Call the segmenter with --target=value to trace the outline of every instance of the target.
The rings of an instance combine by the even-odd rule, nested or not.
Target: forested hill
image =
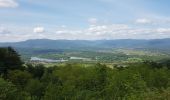
[[[128,39],[110,40],[96,40],[92,41],[84,40],[56,40],[42,39],[38,39],[30,40],[19,42],[1,43],[0,42],[0,46],[8,46],[24,48],[43,48],[56,49],[60,49],[83,48],[147,48],[166,49],[170,49],[170,39],[166,38],[168,39],[154,39],[148,40],[140,39]]]

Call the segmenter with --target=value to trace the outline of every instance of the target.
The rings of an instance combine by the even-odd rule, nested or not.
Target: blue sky
[[[169,11],[170,0],[0,0],[0,42],[15,41],[21,41],[29,39],[39,39],[43,38],[54,39],[80,39],[87,40],[110,39],[145,39],[166,38],[170,38],[170,9]]]

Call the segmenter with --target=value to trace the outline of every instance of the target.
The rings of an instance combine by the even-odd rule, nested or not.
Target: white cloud
[[[32,32],[32,28],[28,27],[17,27],[13,26],[13,28],[10,26],[7,27],[9,28],[1,27],[0,28],[0,41],[21,41],[29,39],[40,39],[44,38],[51,39],[66,39],[73,40],[77,39],[82,40],[91,40],[110,39],[146,39],[165,38],[170,38],[170,28],[166,27],[134,27],[129,25],[123,24],[105,24],[101,25],[91,25],[87,28],[81,29],[71,29],[67,27],[65,28],[60,28],[58,27],[53,29],[53,28],[47,28],[45,32],[44,27],[35,27],[33,31]],[[5,30],[7,34],[4,34]],[[8,30],[11,33],[7,33]]]
[[[111,25],[102,25],[90,26],[88,29],[89,32],[99,32],[104,31],[109,32],[113,31],[122,30],[129,29],[129,26],[124,24],[113,24]]]
[[[14,0],[0,0],[0,8],[14,8],[18,6],[18,3]]]
[[[98,20],[97,18],[89,18],[88,21],[90,24],[97,24]]]
[[[156,31],[156,32],[161,34],[164,33],[170,33],[170,28],[158,28]]]
[[[9,30],[3,27],[0,27],[0,34],[7,34],[11,33]]]
[[[41,33],[45,32],[45,31],[44,27],[35,27],[33,30],[34,33]]]
[[[137,18],[136,23],[141,24],[151,24],[153,22],[151,20],[144,18],[140,18],[142,19],[138,19]]]
[[[128,25],[120,24],[114,24],[110,25],[94,25],[88,26],[90,27],[85,29],[79,30],[73,30],[65,29],[57,30],[55,34],[52,35],[54,35],[53,38],[55,37],[61,39],[78,39],[89,40],[108,39],[112,39],[110,38],[114,39],[115,36],[113,35],[118,35],[120,33],[126,32],[126,30],[127,30],[131,27],[126,26]]]
[[[153,25],[157,26],[158,25],[163,26],[161,25],[168,26],[170,23],[170,18],[169,17],[167,18],[140,18],[136,20],[135,19],[135,23],[140,24],[144,24],[147,25],[145,24],[149,25]]]

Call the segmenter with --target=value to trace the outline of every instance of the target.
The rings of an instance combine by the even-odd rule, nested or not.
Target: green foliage
[[[124,70],[122,71],[121,71],[114,76],[112,78],[107,88],[107,94],[109,99],[117,99],[115,100],[122,99],[127,99],[133,95],[138,96],[140,96],[141,93],[145,92],[147,88],[146,85],[145,81],[144,81],[139,73],[136,73],[130,70]]]
[[[62,89],[62,86],[61,86],[57,84],[49,83],[49,85],[48,85],[45,93],[44,100],[62,100],[63,99],[62,92],[61,93]]]
[[[27,67],[26,70],[33,75],[34,78],[38,78],[39,79],[43,76],[45,67],[42,65],[41,64],[33,66],[34,65],[28,64],[27,63]]]
[[[16,86],[10,82],[3,80],[5,79],[0,78],[0,100],[29,100],[27,98],[27,94],[23,92],[18,90]]]
[[[38,80],[34,79],[30,79],[32,80],[29,80],[28,84],[26,86],[26,90],[29,94],[30,92],[31,99],[34,99],[32,98],[39,100],[40,100],[44,93],[44,88],[43,83],[42,83]]]
[[[11,83],[6,81],[1,78],[0,79],[0,99],[3,100],[12,100],[12,98],[14,98],[16,96],[17,92],[17,88]]]
[[[9,70],[22,69],[23,67],[22,66],[22,62],[19,55],[13,48],[9,47],[5,48],[0,48],[0,74],[7,74],[8,69]]]
[[[170,76],[169,63],[168,61],[162,62],[153,62],[149,61],[142,63],[136,63],[130,64],[125,67],[119,67],[119,65],[111,68],[104,64],[99,64],[85,66],[82,64],[75,64],[77,63],[59,65],[51,67],[47,67],[43,65],[38,65],[26,64],[26,67],[24,69],[20,70],[22,63],[18,64],[18,60],[14,60],[14,63],[10,63],[6,61],[13,58],[5,57],[6,49],[0,49],[0,54],[4,60],[0,60],[0,66],[8,66],[3,68],[7,68],[8,72],[5,78],[0,78],[0,100],[170,100]],[[10,64],[15,64],[20,67],[8,67]]]
[[[31,80],[31,74],[25,71],[15,70],[11,71],[9,71],[8,78],[9,80],[19,88],[22,88],[23,89],[29,80],[30,78]]]
[[[9,71],[8,78],[12,83],[16,85],[15,89],[21,89],[20,93],[19,91],[20,98],[26,97],[23,99],[27,100],[31,99],[32,100],[168,100],[170,97],[169,93],[170,83],[170,73],[169,75],[170,70],[162,65],[154,67],[155,63],[154,64],[142,63],[137,63],[124,68],[123,66],[122,68],[116,67],[112,69],[107,67],[107,66],[102,64],[98,64],[91,66],[85,67],[80,64],[68,64],[60,66],[56,66],[47,68],[39,65],[35,66],[31,65],[27,65],[26,71],[22,71],[18,70]],[[40,71],[36,70],[39,69]],[[40,73],[43,72],[43,76],[42,73]]]

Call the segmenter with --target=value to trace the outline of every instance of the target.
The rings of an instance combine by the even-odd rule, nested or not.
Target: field
[[[106,64],[111,67],[115,65],[125,65],[131,63],[141,62],[146,61],[159,61],[167,59],[169,59],[169,55],[170,55],[169,51],[165,51],[148,49],[134,49],[124,48],[108,49],[96,50],[98,49],[88,50],[83,50],[75,49],[77,50],[66,49],[62,49],[58,50],[54,49],[24,49],[18,48],[20,49],[17,49],[20,54],[22,58],[25,62],[29,62],[31,57],[36,57],[48,59],[58,60],[65,59],[63,60],[68,60],[67,63],[79,63],[87,65],[92,64],[98,63],[102,63]],[[59,63],[47,63],[46,65],[50,66],[50,65],[54,66],[52,65],[61,64]]]

